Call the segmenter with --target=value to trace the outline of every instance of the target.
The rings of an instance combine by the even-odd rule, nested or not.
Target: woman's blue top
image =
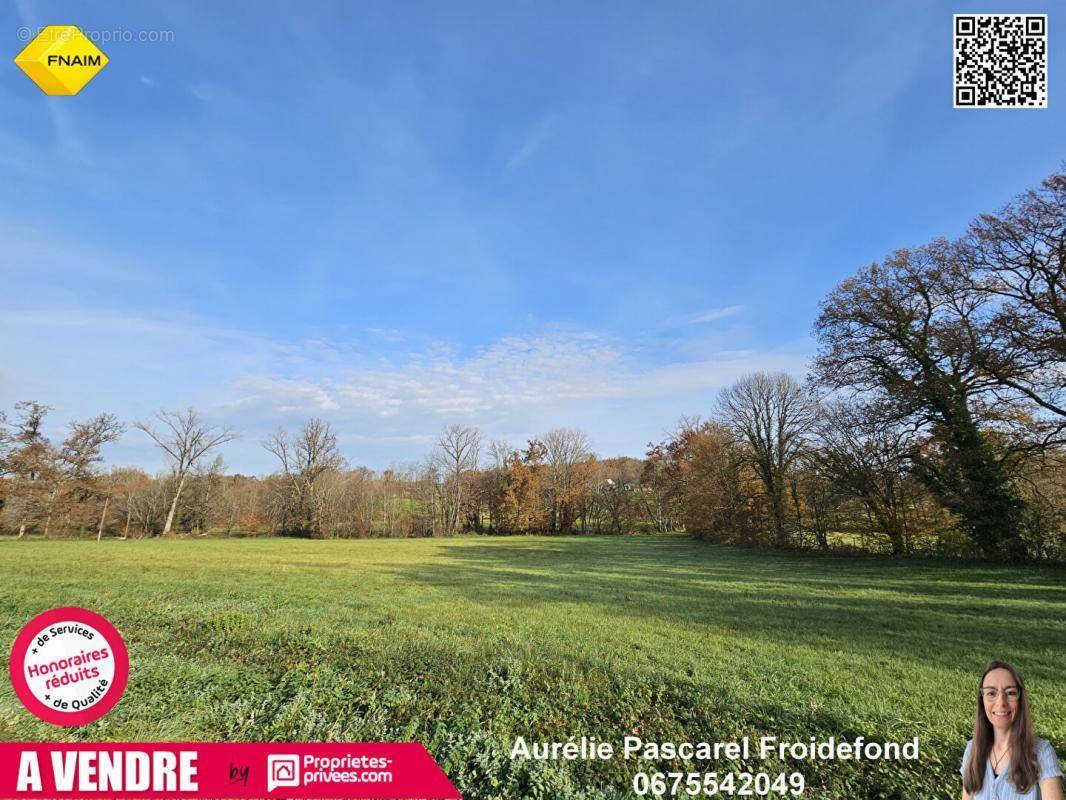
[[[1009,774],[1010,766],[1009,762],[1004,763],[998,776],[994,774],[990,760],[986,759],[985,777],[981,790],[972,795],[973,800],[1040,800],[1041,795],[1039,783],[1049,778],[1063,775],[1054,749],[1047,740],[1036,738],[1035,754],[1038,764],[1038,783],[1025,793],[1019,792],[1011,780]],[[973,747],[973,740],[969,741],[966,747],[960,772],[964,772]]]

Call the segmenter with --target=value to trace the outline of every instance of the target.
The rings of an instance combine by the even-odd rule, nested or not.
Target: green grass
[[[921,739],[920,763],[801,763],[813,798],[957,798],[958,762],[972,722],[973,688],[985,661],[998,656],[1015,662],[1029,683],[1038,731],[1066,755],[1066,570],[745,551],[672,536],[651,537],[481,538],[346,541],[266,540],[0,542],[0,627],[8,644],[30,615],[68,603],[101,611],[124,633],[132,660],[127,695],[109,715],[84,728],[68,730],[42,724],[22,709],[5,679],[0,697],[0,740],[422,740],[466,797],[631,797],[630,778],[639,768],[681,766],[627,762],[510,762],[513,737],[556,740],[584,734],[619,742],[626,733],[662,740],[713,741],[760,735]],[[724,766],[700,761],[684,768],[720,771]]]

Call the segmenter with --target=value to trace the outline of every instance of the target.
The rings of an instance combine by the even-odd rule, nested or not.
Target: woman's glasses
[[[979,691],[985,700],[993,701],[998,698],[1001,692],[1008,702],[1015,702],[1019,699],[1021,692],[1020,688],[1014,686],[1008,687],[1001,690],[995,687],[982,687]]]

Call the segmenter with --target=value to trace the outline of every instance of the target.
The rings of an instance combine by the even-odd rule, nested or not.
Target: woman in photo
[[[1027,694],[1022,679],[1011,664],[994,660],[986,668],[978,687],[976,715],[973,736],[966,748],[961,769],[963,780],[963,800],[1063,800],[1062,774],[1056,753],[1048,741],[1035,736]]]

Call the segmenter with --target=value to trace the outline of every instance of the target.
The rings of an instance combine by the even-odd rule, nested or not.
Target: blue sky
[[[994,209],[1055,170],[1066,154],[1062,16],[1053,9],[1009,2],[669,3],[84,3],[19,0],[0,16],[11,58],[20,50],[19,28],[70,23],[93,35],[129,30],[134,40],[102,43],[110,64],[78,97],[47,98],[10,62],[0,73],[0,408],[29,397],[54,406],[53,434],[68,420],[108,410],[135,421],[159,408],[192,406],[244,435],[223,454],[231,469],[258,474],[274,468],[258,443],[274,428],[317,415],[334,422],[349,461],[378,468],[419,459],[443,425],[463,422],[515,444],[557,425],[583,427],[601,455],[639,455],[682,415],[707,414],[717,389],[750,369],[804,371],[819,299],[841,278],[900,247],[958,234],[975,214]],[[1050,11],[1050,108],[1041,112],[951,109],[951,14]],[[107,453],[111,463],[163,466],[143,435],[133,430]],[[137,42],[141,31],[170,31],[168,42]]]

